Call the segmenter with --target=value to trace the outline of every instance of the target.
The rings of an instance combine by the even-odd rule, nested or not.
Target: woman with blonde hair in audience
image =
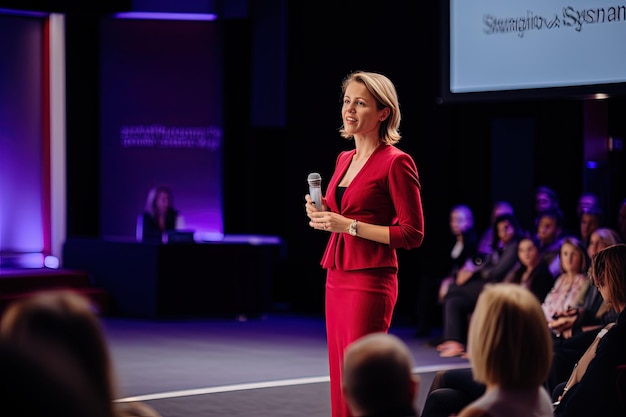
[[[552,327],[552,321],[564,316],[570,315],[572,310],[582,306],[586,293],[589,288],[589,281],[586,275],[589,263],[589,259],[585,245],[577,238],[569,236],[563,239],[560,250],[559,258],[561,273],[557,278],[552,289],[547,295],[542,304],[547,323]],[[553,331],[558,332],[557,328]]]
[[[550,368],[552,353],[551,335],[545,324],[544,316],[540,303],[534,294],[519,285],[511,283],[488,284],[480,295],[471,318],[468,336],[468,352],[474,379],[487,386],[484,394],[461,410],[457,417],[549,417],[553,416],[551,399],[543,384]]]

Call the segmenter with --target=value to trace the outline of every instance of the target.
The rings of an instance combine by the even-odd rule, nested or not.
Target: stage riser
[[[86,271],[72,270],[32,269],[11,269],[1,268],[0,273],[0,313],[14,300],[21,299],[42,291],[61,289],[67,289],[75,291],[89,298],[100,315],[106,315],[110,310],[109,305],[110,301],[108,292],[104,289],[93,286],[89,275]]]

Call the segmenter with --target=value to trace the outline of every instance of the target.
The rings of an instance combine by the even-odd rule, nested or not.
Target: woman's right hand
[[[306,194],[305,197],[305,211],[308,217],[311,218],[310,214],[313,212],[319,211],[318,210],[312,200],[310,194]]]
[[[308,217],[311,218],[311,213],[320,211],[315,205],[312,199],[311,198],[310,194],[306,194],[305,197],[305,210]],[[326,200],[323,196],[322,198],[322,202],[323,208],[322,206],[322,211],[326,211]]]

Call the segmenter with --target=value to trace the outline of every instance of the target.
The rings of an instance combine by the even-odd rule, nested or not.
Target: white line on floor
[[[176,391],[142,395],[117,399],[116,402],[123,402],[144,401],[171,398],[229,392],[286,386],[302,385],[309,384],[327,382],[329,381],[329,376],[322,376],[318,377],[310,377],[252,383],[229,385]],[[417,374],[424,373],[435,372],[440,370],[466,368],[470,366],[466,363],[454,364],[443,367],[441,365],[423,366],[414,367],[412,372]]]

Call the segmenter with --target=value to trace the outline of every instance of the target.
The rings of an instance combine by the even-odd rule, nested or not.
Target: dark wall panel
[[[200,239],[214,239],[223,236],[222,191],[222,76],[221,35],[218,21],[174,21],[103,19],[101,25],[100,98],[101,130],[100,223],[102,236],[135,236],[135,217],[142,211],[147,193],[156,184],[166,184],[172,188],[176,206],[185,220],[185,228],[195,230]]]

